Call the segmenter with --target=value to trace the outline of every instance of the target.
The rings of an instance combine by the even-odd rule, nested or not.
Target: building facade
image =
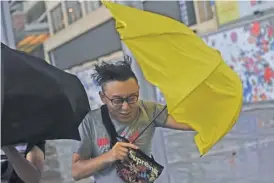
[[[45,2],[43,1],[1,1],[1,8],[2,26],[1,27],[3,35],[8,38],[12,36],[12,42],[11,39],[8,41],[13,43],[7,44],[11,47],[41,58],[44,58],[44,51],[42,43],[48,38],[49,34],[48,24],[47,19],[47,15],[45,11]]]
[[[1,4],[1,42],[2,42],[12,48],[15,48],[15,43],[13,31],[12,26],[11,15],[9,9],[9,5],[8,1],[2,1],[0,2]]]
[[[43,43],[49,36],[49,31],[48,20],[46,12],[45,1],[20,1],[22,7],[19,11],[11,12],[13,19],[13,26],[15,38],[16,48],[20,50],[30,54],[44,59],[44,52]]]
[[[68,1],[70,2],[55,1],[55,2],[46,2],[48,16],[50,21],[50,39],[45,44],[45,52],[47,59],[51,61],[56,67],[63,69],[68,69],[76,65],[82,64],[122,50],[122,46],[119,37],[114,28],[114,22],[110,14],[106,8],[102,6],[99,1]],[[216,22],[213,15],[212,9],[209,2],[204,2],[205,6],[199,2],[192,2],[192,4],[187,3],[187,8],[192,6],[192,10],[195,6],[195,12],[188,13],[189,16],[185,18],[187,22],[189,17],[192,17],[196,13],[197,20],[189,20],[194,29],[200,32],[208,32],[217,29]],[[119,1],[119,2],[142,9],[153,12],[162,14],[173,18],[181,22],[181,12],[179,2],[174,1],[168,2],[170,1]],[[204,15],[210,8],[210,15]]]

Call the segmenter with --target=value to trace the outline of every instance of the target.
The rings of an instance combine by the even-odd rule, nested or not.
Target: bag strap
[[[118,135],[114,126],[110,118],[107,107],[106,105],[102,105],[101,108],[101,112],[103,123],[107,131],[110,136],[111,139],[110,140],[111,147],[112,147],[117,143],[117,139]]]
[[[117,133],[115,128],[110,118],[107,107],[106,105],[102,105],[101,108],[101,112],[102,118],[104,125],[107,130],[108,134],[110,135],[111,141],[111,147],[113,147],[117,142],[117,137],[122,138],[120,139],[128,140],[124,138],[119,136]],[[145,128],[132,142],[133,143],[149,128],[162,113],[167,109],[167,105],[164,106],[164,107],[152,120]]]

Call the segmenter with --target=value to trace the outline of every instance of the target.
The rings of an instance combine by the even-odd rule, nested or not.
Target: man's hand
[[[108,151],[109,160],[112,162],[119,160],[124,160],[128,155],[129,148],[135,149],[139,149],[138,148],[136,145],[129,143],[121,142],[117,142],[109,152]]]
[[[94,158],[83,158],[79,155],[81,154],[75,153],[73,154],[72,167],[72,174],[73,178],[77,181],[91,176],[98,172],[98,171],[102,170],[108,165],[118,160],[122,160],[127,157],[129,149],[130,148],[134,149],[138,149],[139,148],[135,145],[130,143],[118,142],[117,142],[110,151],[107,152],[101,155]]]

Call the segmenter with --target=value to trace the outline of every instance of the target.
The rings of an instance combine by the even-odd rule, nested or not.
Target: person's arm
[[[97,157],[90,159],[82,159],[80,154],[76,153],[73,154],[72,161],[72,174],[73,178],[77,181],[91,176],[95,173],[103,169],[108,165],[118,160],[124,160],[124,158],[128,156],[128,148],[130,148],[137,149],[138,147],[133,144],[121,142],[117,142],[113,148],[109,151]]]
[[[193,129],[188,125],[184,123],[178,122],[170,115],[168,115],[167,120],[164,126],[164,127],[172,129],[180,130],[189,131],[193,131]]]
[[[27,153],[26,158],[19,153],[15,147],[9,146],[7,146],[2,148],[6,155],[8,160],[12,165],[14,169],[17,174],[24,182],[33,183],[37,183],[40,181],[41,177],[41,172],[43,171],[44,159],[44,153],[39,147],[35,146]]]
[[[173,129],[180,130],[191,131],[193,130],[190,126],[186,124],[181,122],[177,122],[171,115],[168,115],[168,112],[166,108],[165,111],[162,112],[162,114],[157,117],[155,121],[156,126],[161,127]],[[154,109],[153,113],[154,113],[153,117],[155,117],[158,113],[162,111],[162,110],[164,107],[163,105],[154,103],[153,107]]]
[[[81,140],[79,143],[77,151],[75,151],[72,157],[72,177],[77,181],[91,176],[97,172],[103,169],[108,165],[112,163],[117,160],[123,160],[127,156],[128,148],[138,148],[134,145],[129,143],[125,143],[119,142],[115,144],[113,148],[109,151],[97,157],[93,157],[93,152],[92,152],[94,144],[92,139],[94,138],[93,129],[93,124],[94,116],[89,112],[79,126],[78,130],[80,134]]]

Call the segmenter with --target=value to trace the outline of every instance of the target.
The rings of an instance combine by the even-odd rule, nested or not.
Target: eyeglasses
[[[103,92],[103,93],[106,97],[106,99],[107,97],[109,101],[110,100],[113,106],[118,107],[122,107],[122,106],[125,101],[130,105],[130,104],[134,104],[138,102],[138,100],[139,96],[136,94],[132,95],[128,97],[124,98],[121,97],[112,99],[110,98]]]

